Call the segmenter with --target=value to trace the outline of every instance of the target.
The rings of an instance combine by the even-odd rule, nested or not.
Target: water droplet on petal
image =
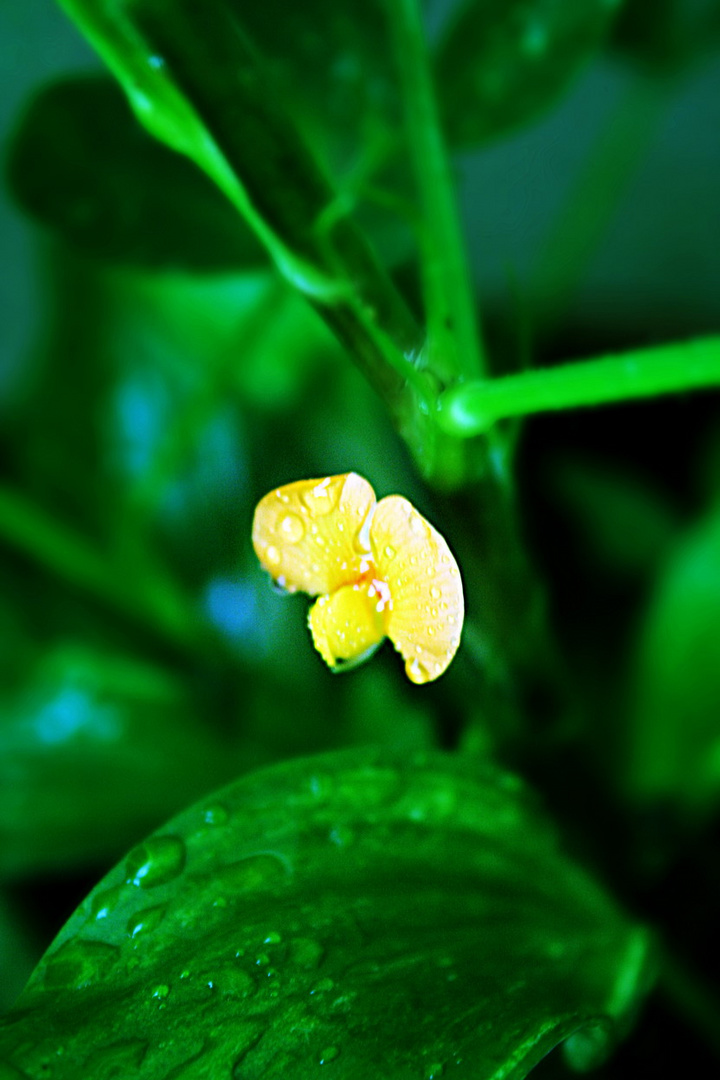
[[[280,521],[279,532],[284,542],[291,544],[296,544],[300,542],[305,534],[305,527],[301,518],[295,514],[288,514]]]
[[[179,838],[169,835],[152,837],[143,844],[133,850],[127,858],[126,867],[126,882],[146,888],[151,888],[172,880],[181,873],[185,865],[186,854],[184,842]]]
[[[430,590],[430,595],[432,599],[438,600],[441,596],[441,590],[436,586],[432,586]]]
[[[328,515],[334,508],[337,501],[337,492],[331,485],[332,477],[327,477],[308,491],[303,491],[300,498],[314,517]]]
[[[430,673],[425,666],[420,663],[417,659],[414,659],[406,665],[406,673],[411,682],[418,684],[423,684],[429,681],[431,677]]]
[[[389,544],[385,546],[384,551],[385,557],[389,560],[394,559],[397,553],[395,548],[394,548]]]
[[[265,551],[265,562],[270,566],[278,566],[281,561],[281,556],[279,550],[273,545],[269,545]]]

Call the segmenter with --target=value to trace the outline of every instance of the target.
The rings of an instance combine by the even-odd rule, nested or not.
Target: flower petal
[[[387,583],[392,601],[386,633],[406,661],[406,674],[416,684],[434,680],[444,672],[458,649],[464,616],[464,601],[461,577],[456,561],[444,539],[406,499],[400,496],[388,496],[377,503],[370,525],[370,542],[378,577]]]
[[[331,595],[321,596],[310,609],[308,620],[314,645],[331,668],[361,659],[368,655],[382,642],[386,632],[386,615],[376,593],[375,587],[369,580],[358,584],[341,587]]]
[[[292,592],[301,590],[311,595],[331,593],[342,586],[356,582],[367,569],[369,550],[363,527],[376,500],[371,485],[355,472],[336,476],[290,483],[268,493],[259,503],[255,512],[252,535],[254,548],[262,565],[281,586]]]

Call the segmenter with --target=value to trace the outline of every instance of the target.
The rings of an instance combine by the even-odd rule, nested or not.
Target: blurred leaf
[[[30,684],[0,707],[0,874],[12,876],[100,861],[106,863],[158,822],[192,799],[227,779],[237,768],[237,757],[215,731],[194,721],[184,687],[170,674],[145,662],[77,646],[63,645],[48,654],[37,666]]]
[[[609,465],[588,461],[565,459],[553,469],[552,485],[558,492],[578,523],[582,548],[610,572],[645,576],[651,574],[676,537],[679,529],[678,516],[658,489],[640,477],[616,471]]]
[[[413,759],[362,750],[280,765],[236,783],[186,812],[135,850],[107,876],[66,925],[33,976],[15,1010],[0,1022],[0,1045],[6,1071],[38,1080],[52,1059],[54,1080],[77,1077],[202,1078],[314,1078],[321,1063],[346,1079],[409,1080],[440,1075],[447,1065],[458,1079],[522,1078],[555,1044],[567,1038],[567,1057],[578,1068],[592,1064],[627,1026],[648,984],[648,939],[644,931],[630,925],[593,883],[558,851],[554,837],[517,780],[469,761],[432,753]]]
[[[624,0],[613,34],[613,44],[645,68],[660,74],[670,74],[699,61],[716,49],[720,43],[720,6],[716,0],[654,0],[651,11],[644,0]]]
[[[299,107],[284,95],[282,81],[260,51],[244,21],[244,14],[227,0],[210,0],[200,8],[190,0],[124,0],[110,5],[99,0],[62,0],[62,4],[93,43],[123,85],[138,118],[157,138],[192,158],[215,182],[243,216],[267,250],[284,277],[315,304],[404,427],[420,423],[407,376],[423,381],[407,359],[422,345],[422,336],[404,301],[379,264],[368,242],[348,215],[349,207],[333,186],[320,162],[317,148],[309,144],[296,115]]]
[[[720,786],[720,512],[717,508],[683,537],[666,562],[652,598],[641,631],[629,739],[628,782],[631,794],[646,800],[672,800],[679,808],[702,814],[717,804]]]
[[[444,33],[437,52],[436,69],[439,102],[447,135],[453,146],[471,146],[499,136],[532,120],[551,106],[602,43],[620,0],[490,0],[467,0],[451,18],[450,26]]]
[[[119,86],[107,76],[75,77],[43,89],[31,103],[10,147],[9,178],[14,194],[23,209],[83,251],[106,260],[133,266],[188,268],[204,270],[263,264],[267,258],[236,212],[208,180],[189,160],[166,149],[146,133],[133,115]]]

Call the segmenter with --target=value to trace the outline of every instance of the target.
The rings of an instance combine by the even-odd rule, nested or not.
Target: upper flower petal
[[[291,592],[301,590],[311,595],[328,594],[344,585],[356,582],[368,568],[369,552],[366,523],[375,502],[375,495],[370,484],[355,472],[319,479],[299,481],[276,488],[261,499],[255,511],[252,534],[254,548],[262,565],[279,584]]]

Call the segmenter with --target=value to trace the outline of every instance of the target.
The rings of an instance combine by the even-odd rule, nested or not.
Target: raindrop
[[[436,586],[432,586],[430,590],[430,595],[433,599],[438,600],[441,596],[441,590]]]
[[[423,684],[429,681],[430,675],[426,667],[420,663],[417,659],[413,659],[410,663],[406,665],[406,672],[409,679],[416,684]]]
[[[265,560],[268,565],[273,566],[278,566],[281,561],[281,555],[277,548],[273,545],[269,545],[265,551]]]
[[[133,850],[128,857],[126,864],[126,882],[145,888],[151,888],[172,880],[184,870],[186,856],[185,845],[180,838],[169,835],[152,837],[143,844]]]
[[[127,933],[133,939],[139,936],[152,931],[160,924],[166,912],[166,905],[159,905],[141,910],[129,919],[127,925]]]
[[[227,891],[236,896],[258,890],[274,888],[288,877],[288,868],[283,860],[278,856],[268,852],[252,855],[226,866],[212,876],[212,883],[220,894]]]
[[[93,917],[98,920],[106,918],[113,912],[120,902],[127,890],[125,885],[118,885],[101,891],[97,895],[93,897],[90,910]]]
[[[320,1055],[319,1062],[322,1065],[334,1061],[339,1056],[340,1052],[336,1046],[329,1046],[322,1051]]]
[[[299,543],[305,534],[305,528],[300,517],[296,514],[286,514],[283,518],[280,524],[280,533],[285,543]]]
[[[253,996],[257,991],[257,985],[253,976],[235,964],[227,964],[218,970],[216,981],[219,992],[224,996],[241,999]]]
[[[334,989],[335,984],[333,980],[329,978],[324,978],[314,985],[310,992],[311,995],[326,993]]]
[[[394,548],[389,544],[385,546],[384,552],[386,559],[390,560],[394,559],[397,553],[395,548]]]
[[[59,989],[66,988],[79,989],[89,985],[93,980],[105,974],[117,960],[118,950],[115,946],[97,941],[74,940],[63,945],[54,953],[49,962],[44,975],[44,985],[46,989]]]
[[[215,804],[206,808],[203,815],[204,822],[209,825],[225,825],[229,819],[229,812],[222,804]]]
[[[324,956],[324,950],[322,945],[314,939],[301,937],[291,940],[289,961],[304,970],[313,970],[319,967]]]
[[[166,984],[159,984],[152,989],[151,997],[159,1000],[163,1000],[167,998],[170,992],[170,987]]]
[[[282,938],[281,934],[276,931],[270,931],[264,940],[263,944],[279,944],[282,942]]]
[[[314,517],[328,515],[334,508],[337,501],[337,492],[331,485],[331,478],[327,477],[309,491],[303,492],[301,496],[302,501]]]
[[[426,1075],[426,1080],[438,1080],[443,1075],[444,1067],[442,1063],[434,1063],[429,1066]]]

